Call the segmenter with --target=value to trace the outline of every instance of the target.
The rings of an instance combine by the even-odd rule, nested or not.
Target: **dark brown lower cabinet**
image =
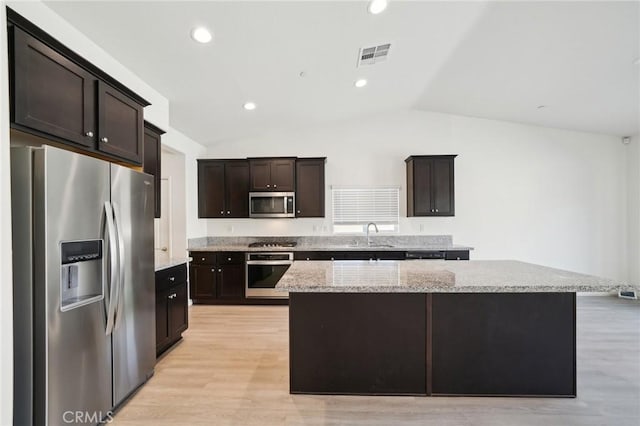
[[[305,293],[291,292],[289,304],[290,392],[316,394],[400,395],[523,396],[576,397],[576,293]]]
[[[239,303],[244,300],[245,272],[244,253],[238,252],[205,253],[191,252],[193,260],[190,265],[190,285],[191,297],[194,303],[210,304],[223,303]]]
[[[196,264],[193,261],[190,265],[190,295],[194,303],[204,299],[211,299],[216,297],[217,270],[215,265],[201,264]]]
[[[188,328],[188,308],[186,278],[186,264],[182,264],[177,266],[156,272],[156,352],[158,356],[165,351],[182,338],[182,332]]]
[[[219,299],[239,300],[244,297],[244,288],[245,284],[244,279],[244,263],[239,264],[230,264],[221,266],[218,278],[218,290],[217,295]]]

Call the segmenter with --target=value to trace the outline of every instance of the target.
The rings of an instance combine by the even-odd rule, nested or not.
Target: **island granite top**
[[[610,292],[640,289],[640,287],[613,280],[512,260],[463,261],[415,260],[402,261],[295,261],[279,281],[275,289],[289,292],[388,293],[510,293],[546,292]]]

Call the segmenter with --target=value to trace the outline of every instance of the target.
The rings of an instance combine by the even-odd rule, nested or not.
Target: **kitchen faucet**
[[[371,222],[367,224],[366,231],[367,242],[367,246],[369,246],[371,245],[369,232],[371,224],[372,225],[373,225],[377,234],[379,231],[377,226],[376,223],[372,222]]]

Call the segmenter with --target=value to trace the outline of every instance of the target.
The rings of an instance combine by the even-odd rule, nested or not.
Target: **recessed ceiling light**
[[[211,33],[207,28],[203,27],[197,27],[193,29],[191,33],[191,37],[196,41],[200,43],[209,43],[212,39],[213,37]]]
[[[537,106],[537,109],[544,109],[548,106],[544,105],[541,105]]]
[[[374,14],[378,14],[382,12],[387,8],[388,4],[388,0],[371,0],[369,4],[368,9],[369,13]]]
[[[256,108],[256,104],[253,102],[246,102],[243,106],[244,109],[249,111],[257,109]]]
[[[355,87],[360,88],[361,88],[367,85],[367,80],[365,79],[359,79],[354,83]]]

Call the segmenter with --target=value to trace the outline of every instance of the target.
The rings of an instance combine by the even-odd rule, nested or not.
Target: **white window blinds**
[[[399,187],[382,187],[378,188],[332,188],[333,214],[333,225],[365,225],[370,222],[374,222],[380,225],[393,225],[394,230],[396,228],[399,220]]]

